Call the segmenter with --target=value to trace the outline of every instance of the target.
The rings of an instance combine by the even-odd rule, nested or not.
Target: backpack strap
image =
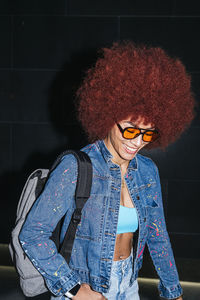
[[[57,224],[56,228],[53,233],[51,238],[55,243],[57,247],[60,254],[65,258],[68,263],[70,259],[77,226],[81,219],[81,215],[82,209],[84,205],[89,197],[92,183],[92,165],[91,161],[89,157],[86,153],[81,151],[67,150],[60,155],[52,166],[51,171],[53,171],[65,155],[72,154],[76,157],[78,165],[78,172],[76,189],[75,194],[75,201],[76,207],[73,214],[69,225],[63,241],[61,247],[59,241],[60,237],[60,233],[62,225],[62,220]]]
[[[76,208],[82,209],[83,206],[89,197],[90,195],[91,186],[92,182],[92,164],[90,158],[85,152],[78,150],[67,150],[60,154],[54,163],[50,171],[51,172],[55,169],[65,155],[69,155],[70,154],[74,155],[77,160],[78,166],[78,172],[76,188],[75,195]]]

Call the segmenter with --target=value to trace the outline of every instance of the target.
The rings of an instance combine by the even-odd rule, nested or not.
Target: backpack
[[[64,217],[60,220],[52,234],[51,238],[55,243],[59,253],[66,259],[67,263],[69,263],[77,226],[81,218],[81,211],[90,194],[92,179],[92,165],[89,157],[85,152],[69,150],[62,153],[57,159],[50,170],[46,169],[37,169],[30,175],[26,182],[22,192],[20,198],[17,208],[17,216],[14,229],[12,230],[9,248],[12,260],[20,277],[20,285],[25,296],[32,297],[38,295],[47,291],[44,279],[43,278],[26,255],[19,241],[19,234],[29,212],[33,204],[44,188],[49,175],[56,167],[64,156],[68,154],[72,154],[76,157],[78,165],[78,172],[75,196],[75,200],[76,208],[73,214],[69,225],[62,244],[60,244],[60,234]]]

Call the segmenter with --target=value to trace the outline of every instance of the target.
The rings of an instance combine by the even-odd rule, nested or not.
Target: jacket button
[[[138,195],[137,197],[136,197],[138,201],[140,198]]]

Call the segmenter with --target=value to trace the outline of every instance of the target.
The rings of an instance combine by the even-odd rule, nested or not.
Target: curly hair
[[[149,148],[159,147],[164,148],[170,143],[176,140],[184,130],[190,123],[194,117],[194,108],[195,102],[193,94],[191,90],[191,79],[190,75],[186,73],[185,67],[179,59],[170,57],[159,47],[150,47],[143,45],[137,45],[130,41],[116,42],[109,48],[105,48],[101,49],[102,56],[98,58],[96,64],[86,72],[86,75],[82,83],[77,92],[79,100],[78,115],[84,129],[88,135],[90,141],[105,138],[110,130],[116,122],[119,122],[131,116],[131,121],[135,121],[142,116],[145,124],[152,123],[160,133],[160,138],[153,143],[148,145]]]

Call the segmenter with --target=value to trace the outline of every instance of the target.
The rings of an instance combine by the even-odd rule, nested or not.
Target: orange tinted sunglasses
[[[158,131],[154,130],[144,129],[141,128],[127,127],[123,129],[118,123],[117,125],[119,129],[122,134],[123,138],[128,139],[132,139],[137,138],[141,133],[142,135],[142,140],[145,142],[152,142],[156,140],[159,136],[159,135]]]

